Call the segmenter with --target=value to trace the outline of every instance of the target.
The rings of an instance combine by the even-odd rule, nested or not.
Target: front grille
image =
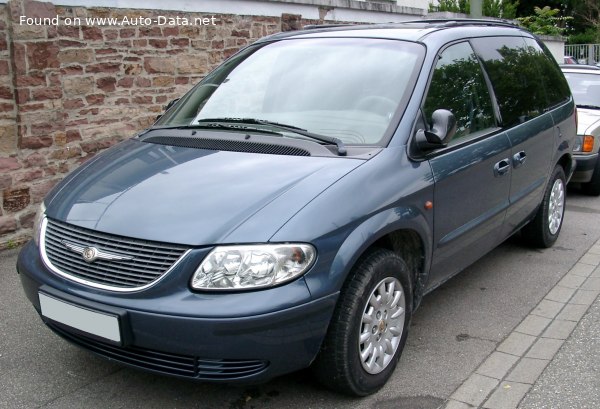
[[[167,374],[195,378],[199,380],[214,381],[223,380],[221,381],[233,380],[258,374],[267,368],[269,362],[261,360],[204,359],[191,356],[172,354],[135,347],[120,347],[87,338],[68,332],[58,325],[46,323],[52,330],[73,343],[107,358],[126,364],[140,368]]]
[[[129,238],[98,232],[47,218],[42,249],[53,270],[59,274],[85,284],[102,288],[119,291],[136,290],[151,284],[163,276],[186,253],[186,248],[181,246]],[[101,251],[120,256],[133,257],[129,260],[106,260],[98,259],[89,263],[84,260],[81,253],[76,252],[66,247],[65,243],[82,247],[94,247]]]

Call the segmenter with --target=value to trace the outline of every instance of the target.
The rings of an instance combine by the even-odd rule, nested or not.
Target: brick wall
[[[88,17],[156,16],[156,11],[97,8],[65,7],[27,0],[10,0],[7,5],[0,5],[0,249],[17,245],[29,239],[36,209],[47,192],[70,171],[100,151],[149,126],[168,101],[180,96],[208,72],[240,48],[267,34],[299,28],[302,24],[318,22],[302,20],[293,14],[274,17],[215,15],[216,26],[140,26],[136,27],[86,26],[30,26],[18,24],[21,14],[31,18]],[[177,17],[178,13],[161,11],[160,15]],[[185,13],[191,18],[211,15]]]

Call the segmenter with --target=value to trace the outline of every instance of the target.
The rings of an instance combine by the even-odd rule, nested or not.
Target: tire
[[[382,387],[392,375],[405,344],[412,312],[412,287],[409,271],[403,260],[391,250],[373,249],[359,259],[342,289],[324,342],[312,368],[318,380],[327,387],[341,393],[356,396],[364,396],[374,393]],[[383,301],[379,306],[377,301]],[[368,345],[376,346],[371,349]]]
[[[533,220],[523,227],[522,232],[523,241],[531,246],[541,248],[548,248],[552,246],[558,238],[564,218],[564,214],[566,195],[566,180],[563,168],[557,165],[553,172],[543,197],[542,203],[538,209]]]
[[[582,184],[582,191],[586,194],[593,196],[600,196],[600,159],[597,159],[593,174],[591,179],[589,183]]]

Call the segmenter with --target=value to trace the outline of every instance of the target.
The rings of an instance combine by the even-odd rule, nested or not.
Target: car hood
[[[291,217],[321,192],[365,161],[359,159],[332,157],[306,157],[220,151],[168,146],[142,142],[132,139],[113,147],[74,172],[55,188],[46,199],[48,217],[98,231],[135,238],[198,246],[220,243],[265,242]]]
[[[578,126],[577,133],[580,135],[600,135],[600,110],[581,108],[577,108],[578,118]]]

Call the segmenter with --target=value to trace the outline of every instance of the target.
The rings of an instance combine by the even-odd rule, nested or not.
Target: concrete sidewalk
[[[508,336],[496,348],[469,378],[462,383],[442,407],[446,409],[485,408],[495,409],[532,408],[570,409],[585,408],[600,408],[600,240],[594,244]]]

